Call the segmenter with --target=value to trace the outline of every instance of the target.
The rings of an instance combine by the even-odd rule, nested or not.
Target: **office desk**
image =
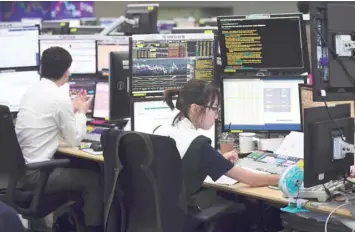
[[[242,195],[253,198],[275,203],[285,206],[288,204],[288,200],[282,196],[281,191],[268,188],[269,187],[251,188],[251,187],[241,183],[239,183],[230,186],[218,184],[207,183],[203,186],[215,188],[219,190]],[[59,147],[58,151],[66,155],[72,156],[76,157],[90,160],[103,163],[104,159],[103,155],[93,155],[75,148],[63,147]],[[326,203],[326,204],[315,202],[310,201],[305,203],[304,207],[310,211],[328,214],[337,206],[342,203]],[[345,217],[355,219],[355,213],[353,213],[349,210],[345,208],[337,209],[334,214]]]
[[[103,155],[94,155],[83,151],[78,149],[78,148],[65,147],[61,147],[57,150],[60,152],[66,155],[72,156],[76,157],[90,160],[98,162],[103,162],[104,160]]]

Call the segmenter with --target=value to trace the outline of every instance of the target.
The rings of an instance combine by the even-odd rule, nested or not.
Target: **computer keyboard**
[[[331,181],[323,185],[319,185],[308,188],[301,187],[299,191],[298,196],[297,198],[306,199],[316,199],[320,202],[324,202],[327,201],[330,196],[328,194],[325,190],[324,186],[328,189],[330,194],[333,195],[334,192],[338,190],[344,190],[345,186],[343,180],[339,180],[335,181]],[[284,197],[288,197],[285,194]]]
[[[242,159],[238,160],[236,164],[244,168],[251,170],[255,170],[261,172],[272,174],[280,174],[287,168],[292,165],[294,165],[298,163],[301,159],[297,158],[280,155],[272,153],[265,152],[259,151],[255,151],[246,157]]]

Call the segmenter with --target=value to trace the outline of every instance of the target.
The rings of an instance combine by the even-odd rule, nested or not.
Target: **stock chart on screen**
[[[45,20],[49,19],[50,3],[51,2],[45,1],[41,2],[37,1],[27,2],[22,1],[14,2],[8,1],[4,1],[3,4],[3,20],[6,21],[21,21],[22,18],[41,18]]]
[[[2,3],[3,9],[0,14],[0,16],[5,21],[21,21],[22,18],[42,18],[43,20],[66,19],[86,17],[94,17],[94,1],[17,1],[19,2],[4,1]],[[3,18],[1,16],[2,11],[3,13]]]
[[[177,34],[165,35],[162,34],[158,35],[133,35],[132,40],[133,44],[132,59],[132,95],[160,95],[166,88],[180,88],[191,79],[200,79],[212,82],[214,74],[214,36],[209,34]]]

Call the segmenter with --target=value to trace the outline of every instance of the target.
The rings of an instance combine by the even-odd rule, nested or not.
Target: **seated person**
[[[191,208],[203,208],[203,204],[211,205],[219,199],[216,194],[207,194],[200,190],[205,178],[209,176],[215,181],[224,175],[251,186],[256,187],[274,185],[278,185],[279,175],[259,174],[244,169],[233,164],[230,160],[236,160],[238,157],[236,150],[222,155],[210,145],[210,140],[205,137],[201,139],[200,135],[197,131],[198,129],[209,130],[217,118],[220,107],[221,96],[218,89],[207,82],[200,80],[191,80],[181,89],[169,89],[164,92],[164,100],[171,109],[177,108],[180,112],[175,118],[171,125],[162,125],[156,129],[155,134],[172,137],[175,141],[182,160],[183,172],[188,199]],[[178,95],[176,106],[174,106],[172,97]],[[196,141],[200,141],[198,146],[196,146]],[[211,199],[201,199],[207,197]]]
[[[85,96],[81,96],[71,101],[69,94],[63,94],[59,87],[66,83],[69,77],[69,69],[72,62],[72,58],[68,51],[60,47],[51,47],[43,52],[41,60],[41,80],[33,86],[28,89],[21,102],[16,123],[16,132],[21,149],[26,163],[31,163],[52,160],[62,138],[68,144],[72,146],[78,146],[86,132],[86,115],[92,99],[87,100]],[[102,218],[103,213],[102,190],[100,186],[100,174],[94,171],[74,168],[58,168],[52,172],[48,179],[46,187],[47,192],[59,192],[67,191],[82,192],[82,196],[84,201],[84,212],[85,222],[88,227],[87,231],[101,231]],[[39,178],[39,172],[31,172],[27,173],[19,183],[19,187],[29,191],[34,188]]]

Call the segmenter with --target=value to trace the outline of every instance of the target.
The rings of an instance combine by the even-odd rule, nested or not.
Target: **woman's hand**
[[[236,150],[234,150],[223,154],[224,157],[229,160],[233,162],[235,162],[239,159],[238,154]]]

